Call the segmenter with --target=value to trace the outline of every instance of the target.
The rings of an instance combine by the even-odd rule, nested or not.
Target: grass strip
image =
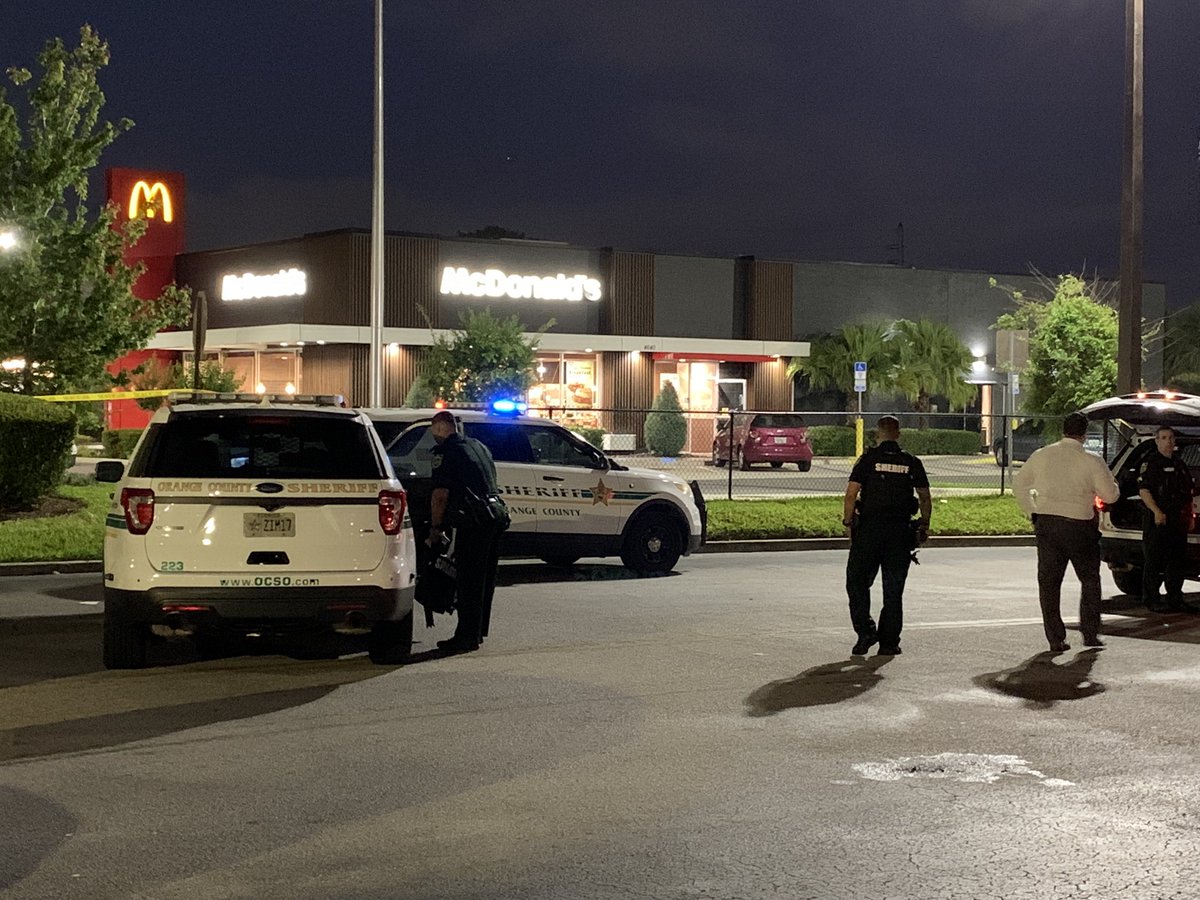
[[[59,487],[60,495],[85,501],[87,507],[69,516],[0,521],[0,562],[17,562],[98,559],[102,556],[104,518],[113,486],[106,484]],[[709,500],[709,540],[763,539],[841,536],[842,497],[828,496],[775,500]],[[1032,534],[1032,527],[1009,496],[969,496],[934,499],[932,535],[989,535]]]
[[[112,484],[91,484],[84,486],[61,485],[56,493],[61,496],[84,501],[86,505],[71,515],[0,521],[0,562],[20,562],[100,559],[102,555],[105,516],[113,489]]]
[[[715,500],[709,502],[709,540],[723,540],[822,537],[836,537],[842,534],[842,497],[811,497],[782,500]],[[1011,497],[991,496],[968,496],[934,499],[930,535],[991,535],[1032,534],[1032,525],[1020,512]]]

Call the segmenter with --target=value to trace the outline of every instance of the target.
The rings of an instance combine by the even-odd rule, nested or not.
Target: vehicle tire
[[[744,451],[740,448],[738,449],[737,456],[740,470],[745,471],[751,470],[751,463],[746,459]]]
[[[804,461],[798,461],[797,464],[798,470],[801,472],[807,472],[811,470],[812,463],[811,460],[806,460]]]
[[[666,573],[673,569],[682,553],[682,534],[676,521],[663,512],[648,512],[636,518],[627,531],[621,553],[622,562],[628,568],[642,575],[654,575]]]
[[[712,465],[719,468],[725,466],[726,460],[718,455],[718,447],[714,444],[712,451]]]
[[[541,557],[542,561],[553,567],[560,568],[568,568],[574,565],[579,558],[578,556],[572,556],[564,555],[562,556],[545,556]]]
[[[149,630],[144,623],[123,621],[119,616],[106,610],[103,622],[103,659],[106,669],[135,669],[144,668],[147,663],[147,646],[149,638]]]
[[[1004,467],[1005,463],[1004,451],[1002,447],[995,448],[993,453],[997,466]]]
[[[1121,572],[1111,572],[1118,589],[1125,595],[1136,598],[1142,595],[1143,572],[1142,568],[1137,567]]]
[[[783,462],[779,461],[771,461],[770,464],[771,468],[775,469],[779,469],[783,467]]]
[[[368,637],[368,655],[371,662],[384,665],[394,665],[404,663],[411,654],[413,615],[411,611],[406,617],[398,621],[384,621],[375,623]]]

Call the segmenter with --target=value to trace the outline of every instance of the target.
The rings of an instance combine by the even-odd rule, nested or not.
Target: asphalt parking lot
[[[1105,650],[1048,655],[1038,617],[1031,548],[927,549],[910,578],[904,656],[852,658],[842,585],[844,551],[689,557],[671,577],[639,580],[612,564],[583,565],[568,573],[526,563],[505,563],[492,634],[479,653],[443,659],[427,651],[452,623],[417,629],[419,662],[399,668],[372,667],[364,658],[306,659],[274,653],[207,662],[165,651],[154,670],[102,672],[90,575],[8,581],[0,587],[0,614],[53,605],[69,614],[6,624],[0,632],[0,783],[0,889],[6,897],[721,897],[904,898],[1192,897],[1200,880],[1200,762],[1196,752],[1200,617],[1149,614],[1118,595],[1106,576]]]

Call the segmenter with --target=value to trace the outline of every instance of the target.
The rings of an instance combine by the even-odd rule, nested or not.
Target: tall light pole
[[[1142,337],[1143,178],[1143,46],[1144,0],[1126,0],[1126,42],[1124,113],[1124,137],[1119,304],[1118,364],[1117,389],[1120,394],[1135,392],[1141,388]]]
[[[369,392],[368,406],[379,407],[383,405],[382,379],[382,340],[384,309],[384,203],[383,187],[384,165],[383,138],[383,0],[375,0],[374,80],[375,84],[372,224],[371,230],[370,298]]]

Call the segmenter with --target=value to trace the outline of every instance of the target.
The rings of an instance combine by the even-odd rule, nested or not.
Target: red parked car
[[[800,471],[810,471],[813,454],[807,435],[807,426],[802,416],[792,413],[759,413],[752,416],[735,415],[734,433],[732,443],[732,460],[744,471],[756,463],[768,463],[774,468],[779,468],[785,463],[795,463]],[[718,423],[718,432],[714,440],[712,451],[713,466],[723,466],[731,460],[730,450],[729,419],[720,419]]]

